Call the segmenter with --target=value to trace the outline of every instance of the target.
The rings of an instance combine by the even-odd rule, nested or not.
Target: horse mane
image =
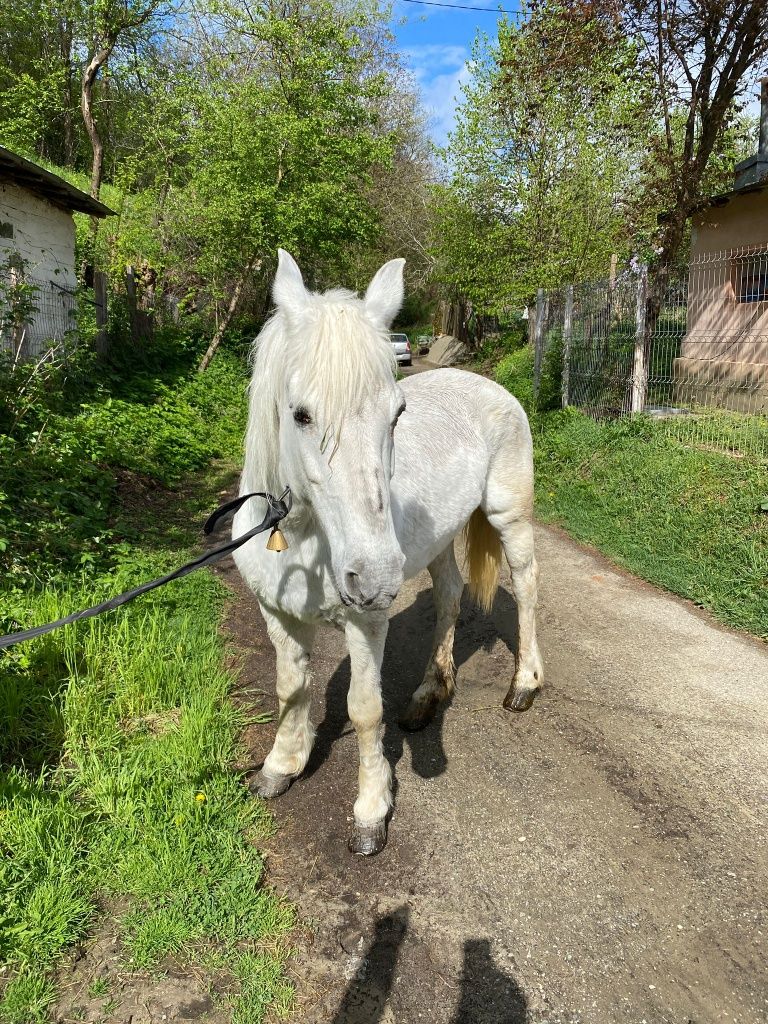
[[[244,491],[265,489],[277,495],[288,482],[279,478],[279,407],[287,379],[295,377],[299,384],[302,402],[306,401],[329,443],[328,452],[330,458],[348,415],[358,411],[366,400],[386,381],[393,379],[396,363],[387,332],[372,321],[363,301],[353,291],[334,289],[322,294],[308,293],[306,305],[296,313],[277,308],[255,340],[251,358],[253,370],[249,390],[249,414],[246,432],[243,486]]]

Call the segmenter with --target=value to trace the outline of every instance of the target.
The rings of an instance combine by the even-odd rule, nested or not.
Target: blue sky
[[[432,7],[394,0],[392,26],[405,62],[413,73],[420,88],[424,105],[431,117],[432,138],[439,144],[445,143],[448,131],[453,127],[455,106],[460,95],[460,85],[468,79],[467,63],[478,27],[492,36],[496,34],[498,0],[464,0],[474,6],[486,7],[488,12]],[[512,9],[516,3],[504,3],[504,7]]]
[[[455,109],[460,96],[460,87],[469,77],[467,65],[477,30],[481,29],[491,37],[495,37],[499,6],[513,11],[519,6],[517,0],[456,0],[473,6],[486,8],[488,12],[426,6],[401,0],[393,0],[392,27],[406,64],[413,73],[420,89],[424,105],[431,118],[431,135],[438,145],[444,144],[454,123]],[[760,111],[759,89],[752,85],[748,91],[748,114],[756,117]],[[450,5],[453,0],[440,0]]]

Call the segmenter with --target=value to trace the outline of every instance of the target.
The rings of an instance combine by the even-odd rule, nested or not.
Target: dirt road
[[[307,925],[293,963],[301,1024],[417,1024],[557,1024],[762,1022],[768,1020],[768,855],[766,851],[766,780],[768,776],[768,652],[763,645],[722,631],[680,602],[620,573],[555,530],[537,531],[541,572],[540,635],[547,685],[530,713],[514,716],[500,709],[514,666],[515,610],[506,578],[490,617],[465,603],[457,633],[458,688],[453,701],[422,734],[402,734],[396,716],[420,681],[428,657],[433,610],[427,574],[407,584],[393,608],[383,679],[386,707],[386,748],[397,780],[396,807],[385,852],[373,860],[353,859],[345,845],[356,787],[357,753],[345,706],[349,670],[341,634],[321,632],[314,657],[316,745],[305,777],[274,805],[280,828],[270,853],[271,880],[296,900]],[[247,653],[243,682],[274,692],[273,655],[257,610],[249,595],[240,592],[227,625]],[[249,733],[255,767],[271,744],[271,729],[260,726]]]

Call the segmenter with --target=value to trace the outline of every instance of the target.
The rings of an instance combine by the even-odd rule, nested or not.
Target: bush
[[[99,362],[85,349],[67,361],[33,374],[29,365],[0,376],[0,566],[15,579],[97,561],[109,540],[121,537],[117,496],[120,479],[129,470],[169,489],[177,486],[184,477],[223,455],[238,455],[244,426],[246,370],[244,362],[223,351],[203,376],[195,373],[198,350],[184,337],[165,334],[151,352],[124,355],[112,365]]]
[[[518,399],[528,415],[532,416],[535,410],[533,381],[534,371],[534,354],[532,349],[527,346],[505,356],[497,365],[494,375],[496,382],[507,389]]]

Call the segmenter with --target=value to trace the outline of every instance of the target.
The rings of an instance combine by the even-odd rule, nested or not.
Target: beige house
[[[0,146],[0,349],[10,348],[21,357],[37,354],[48,342],[59,340],[72,330],[75,306],[74,295],[77,284],[75,264],[75,228],[73,213],[77,211],[101,218],[114,212],[58,176]],[[22,324],[10,308],[21,284],[33,285],[28,298],[29,311]]]
[[[717,404],[741,411],[768,412],[768,80],[763,80],[759,148],[756,154],[736,166],[733,190],[710,199],[694,217],[687,303],[687,331],[674,369],[679,391],[695,401],[706,395]]]

